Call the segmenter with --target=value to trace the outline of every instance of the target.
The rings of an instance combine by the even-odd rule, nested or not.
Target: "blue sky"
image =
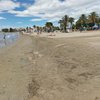
[[[67,14],[72,17],[75,17],[77,19],[81,14],[86,13],[84,14],[89,14],[90,12],[95,11],[99,13],[100,13],[100,0],[0,0],[0,28],[9,27],[25,27],[29,26],[38,25],[42,26],[44,25],[46,21],[50,21],[54,23],[56,25],[58,25],[58,20],[59,20],[66,14]]]

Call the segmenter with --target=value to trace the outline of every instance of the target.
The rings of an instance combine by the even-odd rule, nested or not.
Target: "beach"
[[[58,33],[54,36],[50,36],[44,33],[40,35],[33,35],[35,34],[29,35],[21,35],[20,39],[13,45],[10,46],[6,48],[0,49],[0,100],[99,100],[100,98],[100,44],[100,31],[89,31],[91,32],[86,32],[78,33],[80,32],[70,33]]]

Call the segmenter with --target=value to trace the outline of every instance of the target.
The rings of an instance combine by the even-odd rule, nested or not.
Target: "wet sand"
[[[31,41],[30,37],[23,36],[15,43],[16,44],[5,48],[4,50],[4,48],[0,49],[1,50],[0,57],[0,100],[22,100],[26,99],[27,95],[28,97],[27,86],[28,84],[31,79],[30,77],[31,77],[32,66],[28,59],[28,57],[30,53],[31,52],[33,47],[32,46]],[[31,45],[29,45],[30,43]]]
[[[100,98],[99,93],[100,95],[100,41],[100,33],[99,31],[97,32],[87,33],[91,35],[83,36],[75,36],[59,38],[50,38],[38,36],[29,36],[23,35],[17,43],[4,51],[0,55],[0,100],[99,100]],[[79,34],[80,35],[82,33],[77,33],[77,35]]]

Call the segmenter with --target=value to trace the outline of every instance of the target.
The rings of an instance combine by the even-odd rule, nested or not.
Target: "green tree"
[[[62,20],[63,21],[64,31],[65,32],[67,32],[67,27],[69,19],[68,15],[65,15]]]
[[[9,32],[14,32],[14,30],[15,29],[11,28],[10,27]]]
[[[82,14],[79,18],[76,23],[76,28],[78,29],[82,26],[88,27],[87,26],[88,20],[86,15],[84,14]]]
[[[69,17],[69,21],[71,24],[72,26],[75,19],[73,17]]]
[[[62,31],[64,29],[64,25],[63,20],[59,20],[59,22],[58,22],[60,25],[60,30]]]
[[[53,23],[51,22],[46,22],[45,26],[51,28],[49,27],[53,27]]]
[[[82,26],[86,26],[87,24],[87,16],[84,14],[82,14],[79,20]]]
[[[2,28],[2,32],[9,32],[9,29],[8,28],[4,28],[3,30]]]
[[[98,18],[98,14],[96,12],[92,12],[88,17],[89,23],[95,24]]]
[[[61,31],[62,30],[65,32],[67,32],[67,27],[69,20],[69,19],[68,15],[65,15],[61,20],[60,19],[58,23],[60,24]]]

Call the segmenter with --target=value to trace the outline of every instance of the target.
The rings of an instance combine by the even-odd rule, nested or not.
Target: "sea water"
[[[17,40],[19,37],[19,33],[18,32],[14,33],[8,33],[0,32],[0,48],[11,45],[12,44],[16,41],[17,41]]]

